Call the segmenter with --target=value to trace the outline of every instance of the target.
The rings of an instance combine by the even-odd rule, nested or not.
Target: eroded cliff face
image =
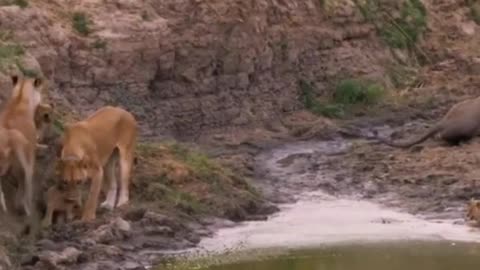
[[[283,113],[298,109],[298,79],[304,78],[314,82],[317,90],[327,92],[338,79],[353,76],[363,76],[385,81],[384,63],[390,59],[389,53],[376,37],[373,27],[367,24],[352,3],[340,1],[334,5],[324,5],[318,0],[293,1],[273,0],[235,0],[195,1],[191,0],[137,1],[130,0],[110,1],[91,0],[73,1],[58,0],[46,1],[32,0],[26,8],[11,6],[0,7],[0,24],[3,31],[11,31],[12,40],[25,48],[24,65],[43,72],[52,82],[51,96],[60,107],[72,109],[81,115],[86,115],[106,104],[121,105],[134,112],[139,119],[145,136],[171,136],[190,139],[214,132],[260,125],[276,119]],[[83,13],[90,23],[88,35],[81,35],[72,26],[72,17],[75,12]],[[8,77],[3,77],[0,85],[4,90],[10,87]]]

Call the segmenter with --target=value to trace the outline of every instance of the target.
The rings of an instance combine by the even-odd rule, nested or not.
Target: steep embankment
[[[16,54],[24,54],[29,61],[24,64],[25,68],[41,71],[52,83],[52,99],[82,115],[106,104],[121,104],[139,116],[143,135],[171,135],[177,138],[197,138],[204,134],[265,124],[279,118],[282,113],[299,109],[297,81],[302,77],[317,84],[318,93],[325,92],[339,79],[362,75],[382,81],[385,76],[384,62],[389,61],[389,53],[375,36],[374,28],[365,22],[353,4],[346,1],[331,7],[322,5],[320,1],[185,1],[40,1],[30,0],[27,7],[23,9],[15,5],[0,7],[0,22],[6,41],[26,49]],[[9,81],[2,77],[0,86],[8,89]]]

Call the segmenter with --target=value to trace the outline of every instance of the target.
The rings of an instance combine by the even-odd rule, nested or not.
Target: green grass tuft
[[[93,42],[92,47],[96,49],[106,49],[107,45],[107,42],[103,40],[98,39]]]
[[[340,118],[345,116],[350,106],[359,104],[364,105],[370,105],[375,104],[384,96],[385,90],[381,86],[368,81],[356,79],[348,79],[339,82],[336,87],[333,96],[330,100],[322,102],[317,99],[314,93],[314,89],[312,84],[304,80],[299,80],[300,96],[300,101],[302,102],[306,109],[315,114],[331,118]]]
[[[3,43],[3,45],[0,41],[0,70],[4,71],[4,70],[17,62],[20,57],[24,55],[25,52],[22,46],[12,43]]]
[[[27,77],[34,78],[38,77],[39,76],[39,72],[35,70],[28,68],[24,67],[22,63],[17,59],[16,58],[15,64],[22,74]]]
[[[5,6],[16,5],[20,7],[21,8],[25,8],[29,6],[29,2],[26,0],[0,0],[0,6]]]
[[[468,0],[467,3],[468,6],[470,10],[470,16],[474,22],[480,25],[480,2],[479,2],[475,0]]]
[[[382,87],[376,84],[366,81],[359,80],[353,79],[348,79],[340,81],[335,90],[333,98],[334,102],[345,105],[362,104],[369,105],[377,103],[382,97],[385,91]]]
[[[171,143],[170,146],[173,152],[178,159],[182,161],[193,170],[193,172],[197,175],[202,179],[217,180],[216,174],[219,172],[223,172],[221,167],[214,162],[206,155],[202,153],[191,150],[177,143]]]
[[[365,1],[356,0],[355,2],[364,17],[375,25],[380,36],[391,48],[413,48],[421,35],[427,29],[427,11],[421,0],[404,0],[398,16],[394,18],[388,7],[383,7],[381,1],[377,0],[363,0]]]
[[[84,12],[74,12],[72,18],[72,25],[75,30],[80,34],[84,36],[87,36],[91,31],[90,26],[90,22],[87,16]]]

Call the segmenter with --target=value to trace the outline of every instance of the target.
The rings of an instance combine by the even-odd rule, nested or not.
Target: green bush
[[[333,100],[337,103],[348,105],[357,104],[374,104],[382,97],[384,93],[384,88],[376,84],[365,81],[353,79],[346,79],[348,80],[343,80],[336,86],[335,91],[333,96]]]
[[[95,49],[106,49],[107,45],[107,42],[103,40],[98,39],[93,42],[92,47]]]
[[[38,72],[35,70],[28,68],[24,66],[23,65],[19,60],[20,59],[16,59],[15,64],[19,70],[24,76],[34,78],[39,76],[39,72]]]
[[[314,93],[314,89],[312,84],[304,80],[299,80],[300,96],[300,100],[307,110],[315,114],[331,118],[337,118],[345,116],[346,111],[348,111],[349,106],[357,104],[369,105],[377,103],[383,96],[385,92],[384,88],[371,82],[363,80],[351,79],[343,80],[338,83],[331,99],[325,102],[322,102],[317,99]]]
[[[74,12],[72,18],[72,25],[75,30],[80,34],[86,36],[91,32],[90,27],[90,22],[86,14],[82,12]]]
[[[22,56],[25,52],[22,46],[21,46],[17,44],[4,44],[0,43],[0,70],[3,70],[16,62],[20,56]]]
[[[344,107],[340,104],[325,104],[317,100],[314,94],[314,90],[312,84],[304,80],[299,80],[299,87],[301,92],[300,95],[300,100],[307,110],[308,110],[315,114],[320,115],[331,118],[336,118],[344,116]]]
[[[470,15],[473,20],[479,25],[480,25],[480,2],[477,2],[471,1],[467,3],[470,9]]]
[[[16,5],[22,8],[24,8],[28,7],[29,4],[27,0],[0,0],[0,6],[3,6]]]
[[[388,7],[383,7],[381,2],[378,0],[363,0],[365,1],[356,0],[355,2],[358,7],[365,18],[370,21],[376,26],[380,36],[388,45],[394,48],[412,48],[415,44],[422,33],[426,30],[427,24],[427,10],[420,0],[404,0],[398,17],[394,18]]]

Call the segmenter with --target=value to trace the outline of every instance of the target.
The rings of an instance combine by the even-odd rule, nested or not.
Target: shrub
[[[372,104],[376,103],[384,94],[384,89],[380,86],[371,82],[353,79],[347,79],[339,82],[336,87],[334,93],[333,98],[336,103],[345,104]]]
[[[471,1],[467,1],[468,6],[469,6],[470,12],[470,16],[479,26],[480,24],[480,2]]]
[[[4,43],[4,44],[0,43],[0,70],[3,70],[9,66],[15,63],[18,59],[21,56],[25,53],[23,47],[17,44],[8,43]]]
[[[35,70],[28,68],[24,66],[23,65],[19,60],[20,59],[16,59],[15,64],[22,74],[27,77],[35,77],[39,76],[39,72],[38,72]]]
[[[0,0],[0,6],[5,6],[16,5],[22,8],[24,8],[28,7],[29,4],[27,0]]]
[[[384,88],[378,85],[368,81],[353,79],[346,79],[348,80],[343,80],[338,83],[331,99],[325,102],[321,102],[315,97],[313,85],[305,80],[299,80],[299,86],[301,91],[300,96],[300,101],[302,102],[306,109],[315,114],[331,118],[335,117],[336,118],[343,117],[348,109],[348,106],[358,104],[368,105],[377,103],[384,96]]]
[[[370,21],[376,26],[380,36],[388,45],[394,48],[412,48],[422,33],[426,30],[427,24],[427,10],[420,0],[404,0],[398,17],[394,18],[388,10],[388,7],[382,7],[382,3],[378,0],[363,0],[365,1],[356,0],[355,2],[358,7],[365,18]]]
[[[317,100],[314,94],[314,90],[312,84],[304,80],[299,80],[299,87],[301,91],[300,96],[300,100],[307,110],[308,110],[315,114],[320,115],[327,117],[340,117],[344,115],[344,111],[343,107],[339,104],[324,104]]]
[[[107,45],[107,42],[103,40],[98,39],[93,42],[92,47],[96,49],[106,49]]]
[[[72,25],[75,30],[80,34],[86,36],[91,32],[90,27],[90,22],[86,14],[82,12],[74,12],[72,18]]]

